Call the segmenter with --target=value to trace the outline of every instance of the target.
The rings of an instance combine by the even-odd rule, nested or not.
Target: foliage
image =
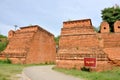
[[[3,51],[6,47],[8,43],[7,38],[6,36],[2,35],[0,35],[0,51]]]
[[[99,32],[99,28],[101,27],[94,27],[93,25],[94,31]]]
[[[57,47],[59,44],[59,42],[60,36],[58,36],[53,39],[55,40]]]
[[[103,9],[101,15],[102,13],[102,19],[103,21],[107,21],[109,23],[110,27],[110,31],[113,32],[114,31],[113,26],[114,26],[114,22],[117,20],[120,20],[120,7],[118,5],[114,5],[116,6],[105,8]]]
[[[0,80],[21,80],[19,76],[15,76],[18,74],[21,74],[23,69],[26,67],[35,66],[42,66],[46,64],[27,64],[23,65],[17,64],[0,64]]]
[[[5,36],[0,34],[0,38],[8,38]]]
[[[9,42],[0,42],[0,51],[3,51],[6,47],[8,43]]]
[[[0,63],[4,64],[3,63],[11,64],[11,60],[7,58],[6,60],[0,60]]]
[[[86,80],[120,80],[120,67],[117,67],[112,70],[101,72],[91,72],[81,71],[73,69],[68,70],[68,69],[54,68],[54,70],[65,73],[66,74],[72,75],[78,77],[78,78],[82,78]]]

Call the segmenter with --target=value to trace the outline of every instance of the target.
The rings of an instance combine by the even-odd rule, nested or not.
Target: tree
[[[4,50],[6,47],[8,43],[7,37],[1,34],[0,35],[0,52]]]
[[[55,42],[56,42],[56,46],[60,45],[59,44],[59,40],[60,36],[58,36],[54,38]]]
[[[114,27],[114,23],[116,20],[120,20],[120,7],[117,5],[116,5],[112,7],[105,8],[101,11],[102,13],[101,12],[102,16],[102,20],[105,21],[107,21],[109,23],[110,27],[110,31],[113,32],[114,30],[113,25]]]
[[[99,32],[100,28],[101,27],[97,27],[93,26],[94,31]]]

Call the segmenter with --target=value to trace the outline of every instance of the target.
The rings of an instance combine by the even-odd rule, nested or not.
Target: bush
[[[0,38],[6,38],[8,37],[0,34]]]
[[[0,51],[3,51],[6,47],[8,43],[6,42],[2,43],[0,43]]]
[[[0,63],[4,63],[11,64],[11,60],[7,58],[6,60],[0,60]]]
[[[3,51],[6,47],[8,43],[7,37],[3,35],[0,34],[0,51]]]
[[[83,71],[85,71],[90,72],[90,68],[89,68],[84,67],[80,69]]]

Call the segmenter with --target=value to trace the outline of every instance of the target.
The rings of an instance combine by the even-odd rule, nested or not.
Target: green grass
[[[27,64],[23,65],[19,64],[12,64],[0,63],[0,80],[18,80],[20,79],[16,77],[17,74],[21,74],[21,73],[23,69],[23,68],[31,66],[39,66],[50,65],[52,64]]]
[[[10,79],[14,77],[15,79],[16,80],[17,80],[16,74],[20,74],[25,66],[12,64],[0,64],[0,80],[12,80],[14,79]]]
[[[120,80],[120,66],[119,68],[117,67],[113,69],[113,70],[101,72],[87,72],[73,69],[70,70],[58,68],[53,68],[54,70],[65,73],[66,74],[72,75],[77,77],[80,78],[84,79],[85,80]]]

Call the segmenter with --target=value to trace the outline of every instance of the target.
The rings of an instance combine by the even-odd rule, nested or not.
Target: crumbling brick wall
[[[55,62],[56,51],[54,39],[54,35],[47,31],[37,25],[33,26],[21,27],[19,30],[15,31],[10,30],[8,35],[9,41],[9,43],[7,47],[2,53],[10,56],[9,58],[11,59],[13,63],[24,63],[29,64],[29,63],[33,64],[44,63],[48,63]]]
[[[108,22],[105,21],[101,23],[100,28],[100,32],[103,33],[109,33],[110,32],[110,28]]]
[[[115,22],[114,25],[114,32],[116,32],[120,33],[120,20],[119,20]]]
[[[84,66],[83,62],[83,58],[86,57],[91,57],[87,55],[92,54],[90,55],[95,54],[97,59],[97,67],[95,69],[98,71],[106,70],[107,69],[111,69],[113,65],[113,63],[118,65],[120,62],[118,58],[120,57],[119,55],[120,45],[120,40],[119,35],[120,37],[119,28],[120,25],[118,20],[114,25],[115,33],[110,33],[110,31],[109,24],[106,22],[102,22],[100,26],[100,33],[96,33],[94,30],[90,19],[87,19],[83,20],[79,20],[63,22],[63,28],[61,30],[61,34],[59,44],[59,48],[56,63],[58,67],[67,68],[67,69],[71,68],[75,68],[79,69]],[[102,55],[104,56],[101,56],[99,60],[98,59],[99,55]],[[83,54],[87,54],[85,55],[87,56],[82,56]],[[105,55],[107,55],[106,59],[104,59],[105,57]],[[79,54],[77,58],[77,56],[74,56]],[[102,66],[105,65],[107,66]],[[75,55],[73,55],[74,53]]]
[[[104,33],[100,33],[100,35],[103,41],[103,51],[107,54],[108,54],[109,61],[110,59],[112,62],[112,64],[116,65],[120,65],[120,55],[119,57],[120,53],[120,50],[119,52],[120,48],[120,30],[119,25],[120,27],[120,21],[119,20],[115,22],[114,25],[114,32],[110,32],[110,31],[104,34]],[[106,26],[109,27],[111,26]],[[102,32],[102,30],[100,31]]]
[[[33,39],[35,40],[33,40],[31,46],[33,47],[30,47],[30,50],[28,54],[29,54],[27,57],[27,63],[50,63],[54,62],[56,58],[56,54],[54,53],[56,53],[56,49],[54,40],[54,36],[52,34],[48,33],[46,33],[46,31],[42,29],[40,29],[40,30],[36,32],[36,36],[35,34]],[[36,54],[33,54],[34,53]]]

